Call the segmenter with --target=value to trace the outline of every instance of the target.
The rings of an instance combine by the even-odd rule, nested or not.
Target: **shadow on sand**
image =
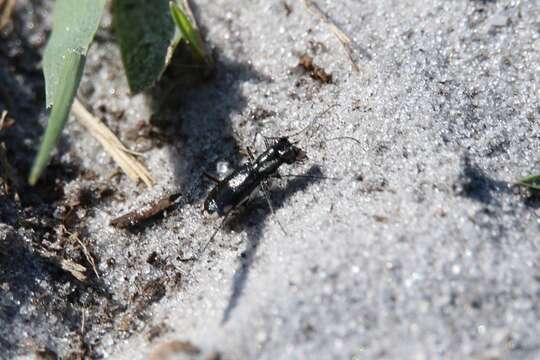
[[[246,250],[242,253],[239,265],[234,275],[231,293],[227,306],[223,313],[222,324],[226,323],[230,318],[234,310],[238,304],[243,292],[251,269],[254,263],[267,218],[270,216],[272,221],[279,221],[278,214],[273,217],[269,207],[262,195],[246,206],[241,212],[233,221],[238,222],[239,225],[247,231],[249,243],[246,246]],[[276,211],[285,205],[286,200],[296,193],[304,191],[310,186],[321,181],[322,177],[320,166],[313,165],[302,177],[295,177],[291,179],[287,179],[287,186],[283,189],[274,189],[270,191],[270,200],[274,209]],[[254,207],[259,207],[265,209],[262,212],[252,211]],[[284,234],[285,238],[291,234]]]

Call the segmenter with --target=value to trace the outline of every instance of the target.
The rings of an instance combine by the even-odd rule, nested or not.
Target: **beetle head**
[[[301,162],[307,159],[307,155],[305,151],[296,146],[292,143],[290,141],[287,137],[283,137],[278,140],[277,149],[278,153],[280,157],[285,163],[290,164],[297,162]]]

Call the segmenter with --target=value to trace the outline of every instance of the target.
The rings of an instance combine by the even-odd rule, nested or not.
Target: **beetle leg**
[[[273,207],[270,200],[269,191],[269,186],[267,181],[266,180],[261,182],[261,188],[264,196],[272,214],[278,224],[285,235],[288,235],[283,226],[279,220],[276,215]]]
[[[208,179],[216,183],[220,183],[221,181],[221,180],[205,171],[203,171],[202,175]]]
[[[281,179],[282,177],[280,173],[278,172],[280,171],[276,171],[273,175],[271,175],[272,178]]]
[[[250,147],[246,147],[246,151],[249,157],[251,162],[254,162],[255,158],[253,153]]]
[[[223,227],[225,223],[232,211],[229,211],[224,217],[221,222],[219,226],[216,228],[209,239],[199,251],[198,254],[191,259],[190,257],[190,260],[194,260],[199,259],[206,250],[208,246],[213,240],[217,234]]]

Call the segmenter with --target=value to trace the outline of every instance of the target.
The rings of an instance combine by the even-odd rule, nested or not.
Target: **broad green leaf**
[[[46,87],[46,106],[52,108],[49,118],[47,128],[32,168],[29,180],[30,184],[34,185],[47,165],[53,150],[68,117],[70,109],[82,76],[86,53],[98,27],[106,0],[57,0],[54,9],[54,23],[52,33],[44,53],[43,64]]]
[[[186,14],[172,1],[170,3],[170,8],[171,14],[177,26],[180,30],[182,34],[182,38],[185,39],[198,61],[203,62],[210,64],[210,58],[207,56],[202,39],[198,30],[194,28],[191,22]]]
[[[531,189],[540,190],[540,174],[536,175],[532,175],[524,178],[519,181],[518,184],[531,188]]]
[[[44,74],[46,86],[46,107],[53,105],[56,93],[61,86],[61,80],[60,75],[64,70],[64,55],[69,52],[75,52],[85,56],[98,27],[106,0],[56,0],[54,11],[54,23],[52,33],[44,53],[43,64]]]
[[[152,86],[161,76],[166,68],[174,50],[181,38],[180,33],[176,30],[173,22],[169,14],[168,4],[169,0],[114,0],[113,5],[114,27],[120,47],[123,63],[131,92],[135,94]]]

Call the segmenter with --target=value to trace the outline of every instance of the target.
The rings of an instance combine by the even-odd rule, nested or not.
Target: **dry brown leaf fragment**
[[[197,355],[201,353],[201,349],[195,345],[188,341],[176,340],[172,340],[159,344],[149,356],[149,360],[163,360],[168,359],[178,354]]]
[[[306,54],[299,57],[299,66],[309,73],[312,78],[317,80],[323,83],[332,83],[332,75],[328,73],[321,67],[315,64],[312,57]]]
[[[41,249],[37,251],[42,257],[51,263],[59,267],[63,270],[69,273],[79,281],[84,282],[87,280],[87,276],[85,275],[86,269],[85,267],[81,265],[70,260],[65,259],[58,255],[45,249]]]

